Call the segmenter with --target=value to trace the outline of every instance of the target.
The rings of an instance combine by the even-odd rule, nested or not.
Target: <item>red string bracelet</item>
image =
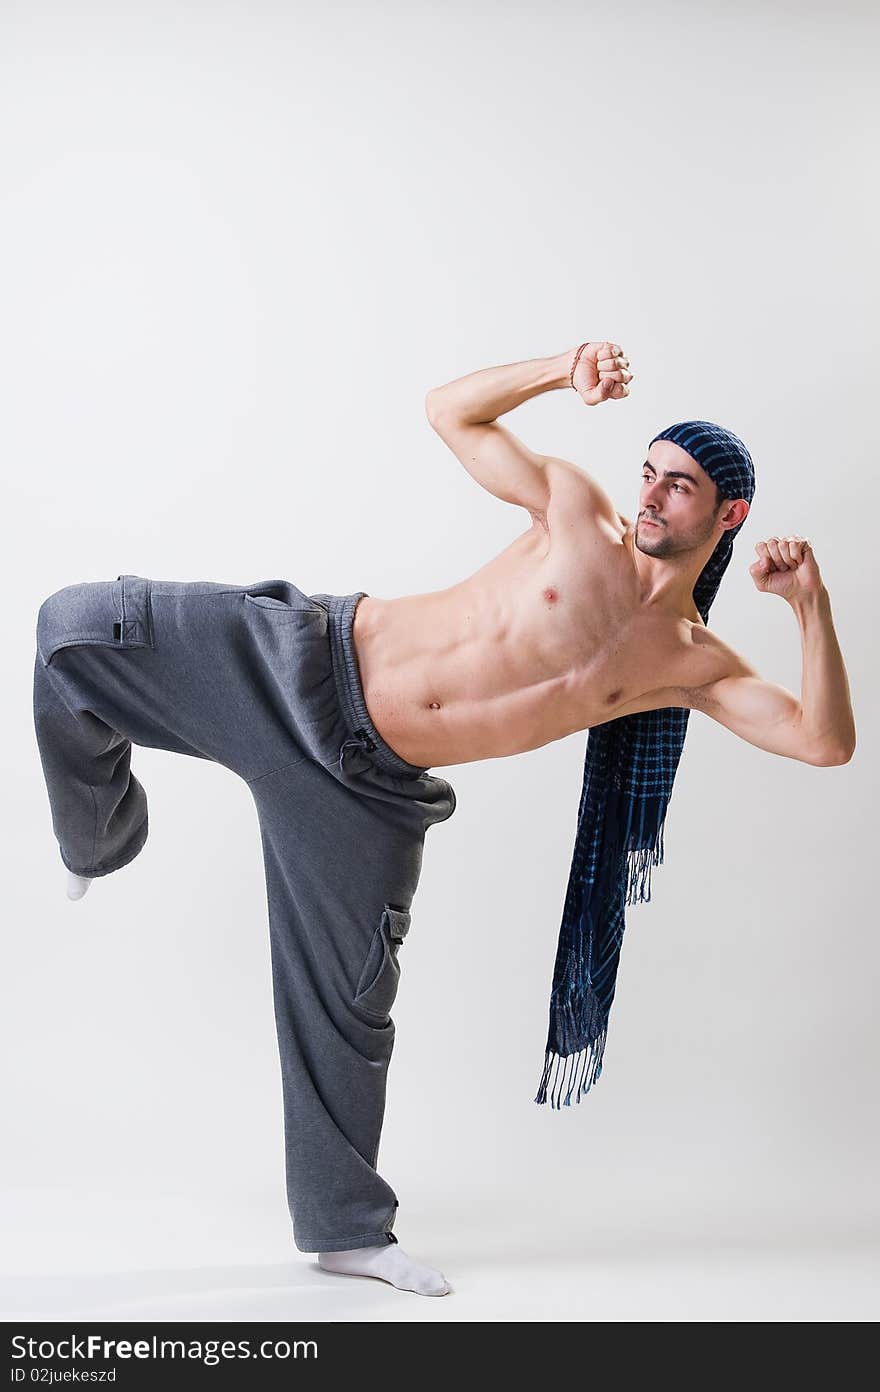
[[[570,373],[570,382],[573,389],[574,387],[573,376],[582,352],[590,341],[587,341],[579,346],[576,352],[572,365]]]

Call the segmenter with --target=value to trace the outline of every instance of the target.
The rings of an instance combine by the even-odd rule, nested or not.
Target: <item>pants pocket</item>
[[[37,647],[43,664],[48,666],[56,652],[63,648],[86,644],[95,644],[121,648],[154,647],[150,580],[139,576],[121,575],[114,581],[84,582],[68,586],[49,596],[39,607],[37,622]]]
[[[291,616],[300,615],[325,618],[326,611],[311,600],[291,582],[283,580],[268,580],[247,587],[244,593],[245,602],[258,608],[285,611]]]
[[[399,949],[410,927],[411,915],[409,910],[385,903],[380,922],[373,935],[355,992],[354,1005],[372,1019],[382,1023],[387,1022],[391,1008],[396,997],[400,978]]]

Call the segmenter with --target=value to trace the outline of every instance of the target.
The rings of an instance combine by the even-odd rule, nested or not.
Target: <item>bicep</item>
[[[683,703],[690,708],[701,710],[746,741],[768,752],[810,763],[817,761],[810,756],[803,733],[801,703],[793,693],[780,685],[764,680],[753,671],[746,674],[730,675],[702,686],[688,689]]]
[[[510,431],[496,421],[479,423],[462,422],[442,414],[431,418],[431,425],[476,482],[499,499],[524,507],[534,516],[545,516],[549,502],[548,458],[534,451]]]
[[[553,535],[561,535],[582,523],[593,523],[604,516],[618,529],[621,521],[604,489],[588,474],[571,461],[535,452],[509,430],[497,422],[466,423],[440,412],[429,417],[432,427],[479,484],[500,499],[523,507]]]

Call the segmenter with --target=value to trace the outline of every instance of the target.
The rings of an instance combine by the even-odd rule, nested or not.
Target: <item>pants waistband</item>
[[[353,634],[355,612],[360,599],[366,597],[366,592],[357,592],[344,596],[319,594],[308,597],[321,604],[328,610],[332,665],[341,712],[351,735],[359,739],[374,761],[390,772],[415,778],[426,772],[426,767],[417,766],[406,761],[387,744],[376,729],[366,706]]]

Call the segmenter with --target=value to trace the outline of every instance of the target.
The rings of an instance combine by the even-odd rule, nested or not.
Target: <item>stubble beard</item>
[[[643,519],[639,519],[635,535],[635,543],[639,550],[645,554],[658,558],[665,558],[689,552],[702,547],[714,530],[715,514],[699,525],[670,537],[665,523],[659,523],[653,527],[643,527]]]

